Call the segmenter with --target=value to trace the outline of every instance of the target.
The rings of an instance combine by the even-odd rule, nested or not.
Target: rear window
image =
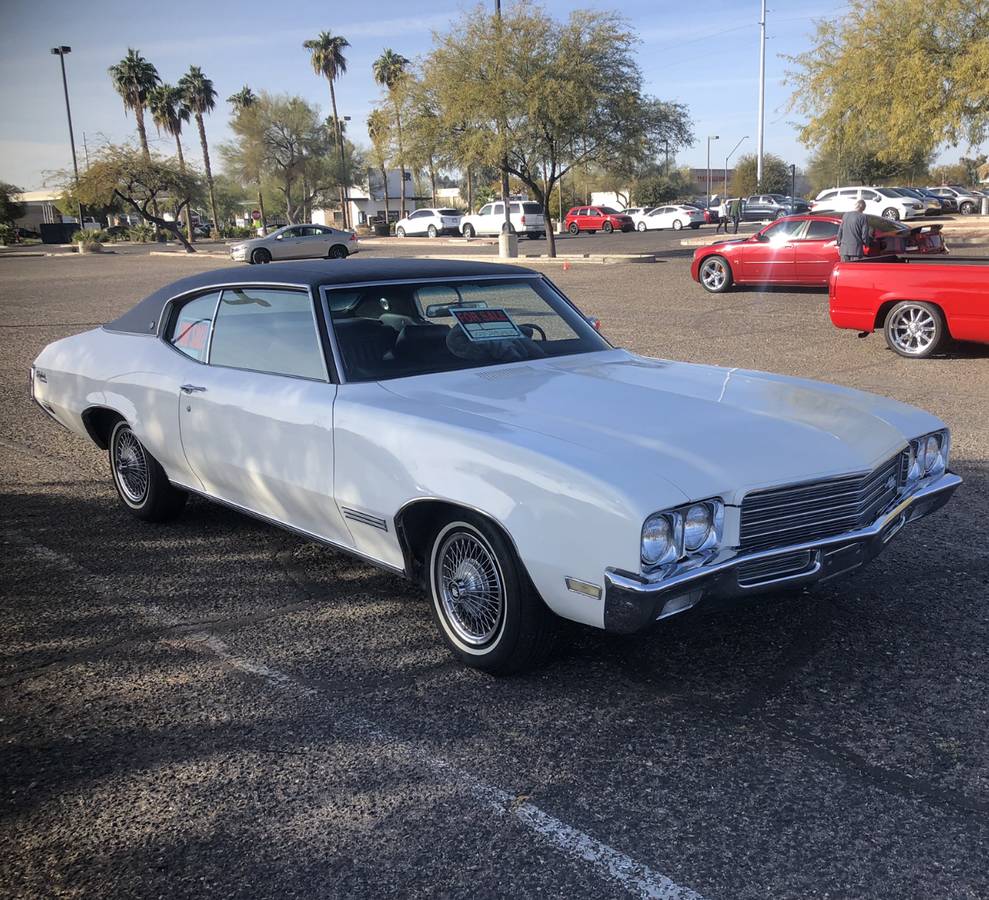
[[[523,212],[532,215],[540,215],[543,213],[543,209],[539,203],[529,202],[522,203]]]
[[[439,209],[438,212],[440,216],[450,217],[453,216],[459,216],[460,214],[457,210],[453,209]]]
[[[828,240],[833,239],[837,236],[838,228],[838,223],[819,220],[810,220],[807,231],[805,234],[805,239],[810,240]]]
[[[616,209],[606,206],[602,206],[604,207],[599,207],[600,211],[603,215],[618,215],[619,213]]]
[[[910,230],[909,226],[903,224],[899,222],[891,220],[875,215],[867,215],[868,223],[875,233],[893,234]]]

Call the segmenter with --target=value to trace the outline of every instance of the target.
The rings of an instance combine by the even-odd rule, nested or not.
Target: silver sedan
[[[241,242],[230,247],[232,259],[255,264],[262,264],[277,260],[312,258],[341,259],[359,251],[359,244],[355,233],[321,225],[305,224],[285,226],[266,236]]]

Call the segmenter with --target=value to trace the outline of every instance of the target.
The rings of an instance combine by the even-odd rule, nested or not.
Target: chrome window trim
[[[217,302],[214,306],[213,314],[210,319],[210,328],[207,342],[206,359],[198,360],[179,350],[169,339],[165,331],[165,327],[170,320],[177,300],[170,299],[163,305],[160,327],[161,332],[160,337],[152,334],[139,336],[154,338],[158,337],[165,346],[186,360],[201,365],[206,365],[211,348],[216,312],[224,290],[220,288],[209,288],[199,293],[192,291],[180,296],[189,298],[182,303],[193,302],[200,297],[207,296],[215,291],[217,295]],[[195,294],[189,297],[188,294]]]

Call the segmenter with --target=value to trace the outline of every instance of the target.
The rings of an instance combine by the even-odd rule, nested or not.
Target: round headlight
[[[710,534],[713,524],[713,519],[710,507],[702,503],[691,506],[687,511],[684,521],[684,545],[687,550],[696,551],[704,545]]]
[[[655,565],[673,560],[677,554],[673,526],[671,522],[666,516],[656,515],[646,520],[642,530],[641,555],[643,562],[649,565]]]
[[[923,440],[924,448],[924,471],[929,474],[936,466],[940,456],[940,443],[938,439],[935,435],[930,435]]]

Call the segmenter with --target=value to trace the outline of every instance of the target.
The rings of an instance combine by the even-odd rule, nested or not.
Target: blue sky
[[[388,46],[412,59],[429,52],[433,31],[442,30],[472,4],[448,0],[368,0],[364,3],[335,4],[302,0],[284,4],[271,0],[142,2],[35,0],[3,0],[0,36],[0,179],[31,189],[42,187],[44,171],[71,165],[58,60],[48,50],[61,43],[74,48],[66,59],[78,155],[83,162],[83,135],[91,148],[105,139],[115,142],[134,137],[134,125],[110,84],[106,69],[134,46],[155,64],[164,79],[172,83],[192,64],[200,65],[216,86],[221,101],[247,83],[257,90],[298,93],[329,111],[327,84],[314,76],[301,42],[325,29],[349,38],[348,73],[336,86],[340,114],[353,116],[352,136],[366,142],[363,124],[379,92],[371,76],[371,62]],[[576,6],[621,10],[640,39],[638,54],[649,94],[688,104],[699,142],[679,155],[680,164],[704,166],[707,134],[721,135],[712,148],[712,166],[724,165],[724,155],[744,134],[749,136],[738,152],[754,151],[757,113],[759,0],[707,0],[697,6],[677,0],[584,0],[576,4],[549,0],[543,6],[561,18]],[[843,7],[827,0],[774,0],[767,18],[766,150],[801,165],[807,157],[786,107],[789,91],[783,81],[787,64],[779,55],[805,50],[815,18],[837,14]],[[222,101],[206,124],[211,147],[229,138],[226,103]],[[198,159],[198,142],[191,130],[184,138],[191,158]],[[171,138],[160,143],[170,153]],[[149,120],[149,137],[158,139]]]

